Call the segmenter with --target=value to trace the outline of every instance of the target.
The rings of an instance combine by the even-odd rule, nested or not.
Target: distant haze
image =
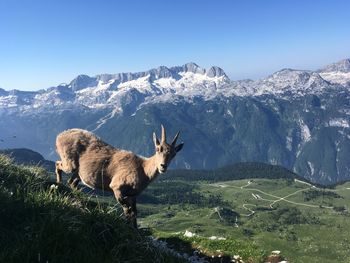
[[[350,22],[349,17],[350,1],[329,1],[235,1],[228,0],[208,1],[182,0],[176,1],[135,0],[125,1],[85,1],[81,0],[41,1],[13,1],[0,1],[1,14],[0,19],[0,87],[5,89],[36,90],[58,85],[63,81],[68,83],[79,74],[86,74],[92,76],[103,73],[134,72],[142,71],[160,66],[182,65],[193,61],[206,68],[215,65],[221,67],[232,80],[263,77],[282,68],[293,68],[314,70],[330,63],[350,56]]]

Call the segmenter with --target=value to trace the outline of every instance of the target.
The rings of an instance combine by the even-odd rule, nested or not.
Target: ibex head
[[[165,173],[171,161],[175,156],[177,152],[179,152],[182,148],[184,144],[185,143],[181,143],[178,145],[176,145],[177,140],[179,135],[178,131],[170,145],[166,141],[166,133],[165,129],[162,124],[161,126],[161,141],[159,141],[155,133],[153,133],[153,140],[155,145],[156,155],[155,153],[156,158],[157,168],[159,173]]]

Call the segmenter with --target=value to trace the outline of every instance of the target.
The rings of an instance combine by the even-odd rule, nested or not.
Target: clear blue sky
[[[123,1],[91,0],[0,0],[0,87],[7,89],[35,90],[69,82],[78,74],[96,75],[102,73],[132,72],[145,70],[162,65],[170,66],[179,65],[193,61],[203,67],[214,65],[221,66],[232,79],[259,78],[285,67],[305,69],[316,69],[326,64],[350,57],[350,1],[274,0],[239,1],[231,0],[127,0]]]

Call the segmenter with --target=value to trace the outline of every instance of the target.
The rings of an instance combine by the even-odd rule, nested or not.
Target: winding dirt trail
[[[296,205],[308,207],[313,208],[320,208],[320,205],[314,205],[303,203],[296,202],[286,199],[297,194],[301,192],[306,191],[312,189],[319,189],[311,184],[300,180],[295,179],[294,181],[297,183],[304,184],[308,186],[308,187],[296,191],[287,195],[281,197],[273,194],[268,193],[256,188],[248,188],[252,183],[253,182],[249,180],[247,184],[242,186],[235,186],[224,184],[212,184],[215,186],[225,188],[233,188],[237,189],[246,190],[252,192],[252,196],[257,200],[272,202],[267,206],[265,207],[273,208],[273,205],[277,203],[282,201]],[[257,206],[255,204],[245,203],[241,206],[250,213],[246,214],[240,214],[243,216],[249,217],[256,213],[257,212],[249,207],[253,206]],[[256,194],[256,192],[260,193],[267,196],[274,198],[275,199],[266,199],[261,197],[260,195]],[[333,209],[333,207],[331,206],[322,206],[322,208],[329,209]],[[345,190],[343,189],[339,189],[337,190],[332,190],[334,191]]]

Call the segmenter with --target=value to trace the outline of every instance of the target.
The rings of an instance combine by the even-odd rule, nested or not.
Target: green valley
[[[165,176],[156,183],[149,187],[141,197],[139,206],[141,226],[153,229],[156,235],[170,240],[174,236],[187,242],[192,242],[193,247],[203,250],[210,255],[228,255],[232,257],[238,254],[248,262],[261,262],[271,251],[278,250],[282,251],[282,255],[290,262],[350,262],[350,215],[349,211],[350,197],[350,183],[345,183],[332,188],[320,188],[298,179],[289,180],[285,179],[245,179],[219,182],[203,181],[166,180]]]

